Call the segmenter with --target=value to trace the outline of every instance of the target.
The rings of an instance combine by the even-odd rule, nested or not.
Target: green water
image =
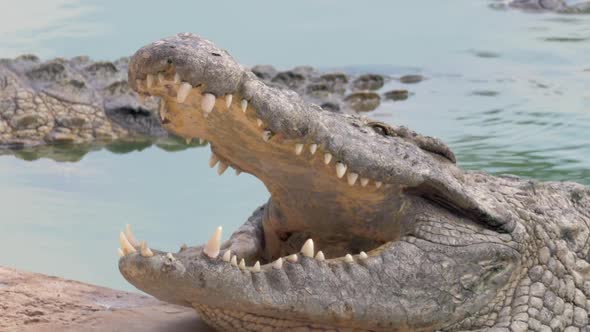
[[[412,95],[404,102],[386,102],[370,116],[394,124],[403,124],[425,134],[441,137],[452,147],[463,167],[496,173],[510,173],[542,180],[571,180],[590,185],[590,16],[531,15],[515,11],[502,12],[489,9],[485,0],[391,2],[376,1],[365,8],[352,1],[304,1],[280,5],[266,0],[230,5],[224,1],[203,3],[179,2],[163,10],[161,3],[138,2],[86,1],[46,1],[20,1],[10,15],[4,10],[0,15],[0,57],[31,51],[47,57],[87,54],[95,58],[112,59],[132,52],[146,42],[180,31],[195,31],[223,45],[243,63],[271,63],[283,68],[306,63],[324,68],[343,67],[352,71],[375,71],[396,76],[418,72],[429,79],[409,86],[392,80],[383,90],[406,88]],[[142,144],[132,146],[116,145],[107,149],[91,148],[48,149],[0,155],[0,264],[71,278],[122,289],[132,289],[117,272],[118,231],[131,222],[138,237],[163,250],[176,251],[181,244],[203,243],[217,225],[223,225],[227,233],[239,226],[268,195],[261,183],[249,175],[235,176],[231,171],[220,177],[207,166],[209,147],[175,151]]]

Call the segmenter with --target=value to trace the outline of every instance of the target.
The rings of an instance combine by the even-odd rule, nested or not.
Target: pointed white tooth
[[[231,258],[231,250],[227,250],[227,252],[226,250],[222,257],[222,260],[226,262],[229,262]]]
[[[243,172],[239,169],[237,169],[235,170],[236,176],[237,176],[241,174]]]
[[[131,226],[130,224],[126,224],[125,231],[126,238],[127,238],[130,244],[134,247],[140,246],[139,245],[139,241],[137,241],[132,231]]]
[[[359,258],[363,260],[364,260],[368,258],[368,255],[363,251],[361,251],[359,255]]]
[[[329,164],[332,159],[332,155],[330,153],[326,153],[324,156],[324,162],[325,164]]]
[[[222,161],[220,161],[218,165],[218,169],[217,171],[218,175],[222,175],[227,169],[229,165],[226,163]]]
[[[325,257],[322,251],[318,251],[315,257],[318,261],[324,261],[325,259]]]
[[[244,270],[246,267],[244,259],[242,258],[239,263],[238,265],[241,270]]]
[[[288,258],[286,258],[288,262],[295,263],[298,261],[298,256],[297,254],[293,254],[288,256],[286,257]]]
[[[210,158],[209,163],[210,168],[213,168],[219,161],[218,157],[213,153],[212,154]]]
[[[375,184],[376,188],[380,188],[382,186],[382,182],[378,181],[376,181]]]
[[[255,272],[260,272],[261,268],[260,267],[260,262],[258,261],[257,260],[253,267],[252,271]]]
[[[201,145],[205,143],[207,141],[202,138],[199,138],[199,144],[201,144]]]
[[[301,252],[303,256],[312,258],[314,255],[314,243],[312,239],[308,239],[303,245],[301,251]]]
[[[338,178],[342,178],[346,172],[347,168],[348,167],[344,164],[340,162],[337,162],[336,165],[336,173]]]
[[[238,266],[237,259],[236,255],[233,255],[230,260],[230,264],[233,266],[237,266],[236,267]]]
[[[175,73],[174,78],[174,83],[176,84],[180,84],[181,80],[180,75],[177,73]]]
[[[229,109],[231,106],[232,101],[233,99],[233,95],[231,94],[229,94],[225,96],[225,103],[227,108]]]
[[[201,105],[201,107],[206,115],[210,113],[213,109],[215,105],[216,99],[214,95],[210,93],[205,93],[202,98]]]
[[[268,130],[264,130],[266,131],[263,131],[262,136],[263,140],[266,142],[268,142],[272,136],[272,132]]]
[[[184,242],[180,247],[180,251],[183,251],[187,249],[188,247]]]
[[[221,243],[222,232],[222,228],[220,225],[214,232],[213,234],[205,246],[203,250],[204,253],[211,258],[215,258],[219,255]]]
[[[158,81],[160,84],[164,83],[165,79],[165,77],[163,73],[158,73],[157,77]]]
[[[166,256],[169,260],[174,261],[176,260],[174,256],[173,257],[172,253],[167,253]]]
[[[362,187],[366,187],[369,181],[369,179],[367,178],[361,178],[360,181],[360,183]]]
[[[241,106],[242,111],[245,113],[247,109],[248,104],[247,100],[243,99],[242,99],[240,104]]]
[[[295,144],[295,153],[296,155],[300,155],[302,153],[304,146],[303,144],[297,143],[299,144]]]
[[[154,76],[152,74],[148,74],[146,80],[146,84],[147,88],[151,88],[153,86],[154,80]]]
[[[186,138],[185,141],[187,145],[191,144],[192,140],[192,138]]]
[[[117,252],[119,257],[124,257],[125,255],[122,249],[120,248],[119,247]]]
[[[351,186],[353,186],[356,182],[358,178],[359,175],[357,173],[351,172],[347,175],[348,184]]]
[[[263,125],[263,121],[260,119],[256,119],[256,120],[258,127],[261,127]]]
[[[130,253],[134,253],[137,251],[136,250],[129,242],[127,238],[123,232],[120,232],[119,240],[120,244],[120,246],[124,254],[126,255]]]
[[[192,85],[186,82],[183,82],[178,89],[177,94],[177,102],[180,103],[184,103],[192,89]]]
[[[346,254],[345,258],[344,256],[344,261],[347,263],[353,263],[354,261],[353,257],[349,254]]]
[[[146,257],[151,257],[154,255],[153,253],[147,245],[146,241],[142,241],[140,251],[141,256]]]
[[[283,264],[283,262],[282,258],[278,258],[273,264],[273,268],[276,269],[281,269]]]
[[[314,155],[316,153],[318,145],[316,144],[311,144],[309,148],[311,154]]]

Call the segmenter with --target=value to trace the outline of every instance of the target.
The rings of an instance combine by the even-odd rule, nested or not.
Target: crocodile
[[[494,3],[491,4],[492,8],[500,9],[509,8],[514,8],[532,12],[553,12],[561,14],[586,14],[590,13],[590,1],[578,1],[556,0],[494,0]]]
[[[590,293],[590,188],[571,182],[543,182],[511,176],[493,176],[483,172],[461,170],[451,149],[437,138],[422,135],[407,128],[374,121],[366,117],[330,112],[302,99],[297,93],[269,86],[215,44],[193,33],[182,33],[151,43],[138,50],[130,60],[128,82],[136,92],[162,98],[159,114],[166,129],[182,137],[207,139],[212,151],[210,166],[217,165],[219,175],[231,167],[259,178],[271,195],[225,242],[219,226],[206,244],[179,248],[175,253],[151,249],[146,241],[138,241],[129,227],[121,232],[118,267],[124,278],[137,288],[167,302],[194,308],[207,324],[222,331],[589,331]]]

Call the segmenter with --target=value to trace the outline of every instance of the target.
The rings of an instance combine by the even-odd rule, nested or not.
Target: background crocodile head
[[[213,154],[211,164],[218,164],[220,173],[230,167],[252,174],[264,183],[271,195],[268,203],[256,210],[251,218],[220,247],[220,228],[206,246],[186,248],[175,254],[167,254],[138,244],[130,232],[121,234],[122,252],[119,267],[126,279],[140,289],[166,301],[195,307],[206,321],[220,330],[268,330],[349,328],[392,331],[483,328],[511,322],[516,288],[526,287],[526,301],[532,281],[529,270],[558,251],[553,249],[541,259],[542,248],[561,248],[579,270],[581,289],[588,278],[588,214],[582,215],[579,207],[588,206],[588,190],[578,185],[542,185],[511,178],[499,178],[460,170],[451,151],[437,139],[422,136],[402,127],[394,127],[363,118],[332,113],[304,101],[295,93],[266,86],[254,75],[241,67],[228,53],[196,35],[184,33],[145,46],[132,57],[129,67],[129,82],[136,92],[162,97],[160,116],[167,129],[181,136],[209,140]],[[543,209],[543,204],[551,202],[562,207],[553,214]],[[568,235],[560,245],[554,235],[569,227]],[[558,222],[566,210],[570,217],[566,227]],[[577,203],[570,200],[572,191],[578,193]]]

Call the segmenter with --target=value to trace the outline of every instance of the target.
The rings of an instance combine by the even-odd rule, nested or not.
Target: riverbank
[[[21,271],[11,268],[0,266],[0,331],[38,332],[61,331],[99,331],[104,332],[125,331],[129,332],[138,331],[211,331],[198,317],[194,309],[168,304],[144,295],[111,289],[46,275]]]

